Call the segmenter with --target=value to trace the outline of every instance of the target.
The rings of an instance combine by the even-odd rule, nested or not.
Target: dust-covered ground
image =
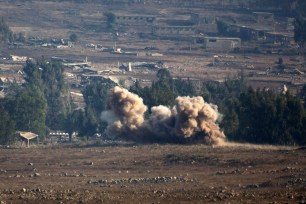
[[[256,203],[306,203],[306,149],[281,147],[244,145],[231,144],[220,147],[213,147],[202,145],[137,145],[129,143],[103,143],[93,146],[65,146],[18,148],[0,148],[0,203],[7,203]]]

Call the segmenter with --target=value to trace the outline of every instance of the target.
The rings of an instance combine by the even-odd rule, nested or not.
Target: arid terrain
[[[20,34],[25,38],[24,42],[11,43],[0,51],[0,77],[20,84],[24,83],[23,67],[27,58],[52,60],[57,59],[77,65],[65,65],[66,83],[70,85],[73,102],[84,108],[81,82],[82,78],[111,78],[118,83],[122,80],[128,84],[139,80],[144,87],[156,79],[157,68],[139,67],[131,70],[119,68],[121,65],[131,63],[157,63],[168,69],[174,78],[188,78],[196,82],[207,81],[223,81],[227,79],[235,79],[243,75],[246,82],[256,88],[269,88],[279,91],[286,85],[291,93],[296,93],[306,82],[306,68],[304,59],[295,43],[283,44],[274,40],[259,39],[243,42],[238,50],[216,50],[203,48],[203,44],[196,42],[198,38],[210,36],[220,36],[216,25],[218,20],[237,22],[237,26],[243,25],[245,19],[254,20],[253,11],[234,7],[228,10],[221,7],[188,4],[163,3],[163,1],[133,1],[136,3],[110,3],[106,1],[95,3],[76,3],[72,1],[49,1],[0,0],[0,15],[15,34]],[[226,203],[306,203],[306,147],[285,147],[230,144],[215,147],[203,145],[139,144],[125,142],[99,141],[94,144],[70,145],[64,144],[31,146],[30,148],[0,147],[0,204],[13,203]],[[155,22],[142,25],[132,22],[128,24],[117,22],[114,29],[108,29],[106,15],[109,11],[128,19],[131,15],[148,16],[155,16]],[[177,28],[176,23],[184,24],[194,17],[198,16],[198,23],[181,27],[182,34],[156,34],[154,29],[170,27]],[[268,28],[275,35],[275,28],[290,25],[289,19],[276,15]],[[61,41],[67,41],[72,34],[79,36],[77,41],[67,45]],[[278,29],[292,34],[293,29]],[[206,32],[208,27],[213,27],[214,33]],[[6,94],[0,90],[0,98]],[[196,32],[188,34],[194,28]]]
[[[230,144],[220,147],[213,147],[202,145],[139,145],[123,142],[101,142],[97,145],[37,147],[25,148],[0,148],[0,203],[7,203],[256,203],[306,203],[306,148],[262,146]]]

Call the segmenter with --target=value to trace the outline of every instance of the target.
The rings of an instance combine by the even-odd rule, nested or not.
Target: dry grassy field
[[[98,145],[72,146],[36,147],[28,148],[0,148],[0,203],[7,203],[256,203],[306,203],[306,148],[262,146],[231,144],[219,147],[213,147],[202,145],[138,145],[130,143],[123,143],[103,142]]]

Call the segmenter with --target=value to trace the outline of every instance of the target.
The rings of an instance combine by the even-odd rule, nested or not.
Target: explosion
[[[171,109],[162,105],[152,107],[150,116],[146,121],[145,117],[145,113],[147,110],[147,106],[143,104],[143,99],[123,88],[117,86],[112,89],[107,110],[102,112],[101,116],[102,120],[108,123],[106,133],[108,136],[113,138],[118,137],[142,141],[182,142],[201,141],[211,145],[221,145],[225,140],[225,136],[216,122],[220,119],[217,106],[212,104],[206,103],[202,97],[176,97],[175,106]]]

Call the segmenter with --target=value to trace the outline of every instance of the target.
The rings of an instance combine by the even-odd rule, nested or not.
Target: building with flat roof
[[[203,37],[203,41],[204,47],[205,49],[216,50],[229,50],[227,51],[233,50],[236,48],[240,48],[241,46],[241,39],[239,38],[218,37]]]
[[[156,17],[152,15],[125,15],[115,14],[115,23],[125,25],[149,25],[153,24],[156,19]]]

